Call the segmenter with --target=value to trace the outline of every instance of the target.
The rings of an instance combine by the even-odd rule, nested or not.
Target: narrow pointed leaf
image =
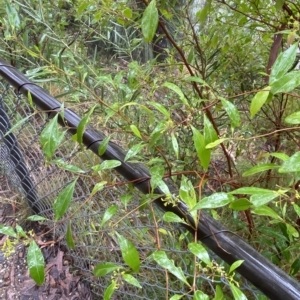
[[[266,216],[270,217],[274,219],[282,220],[282,219],[274,210],[267,206],[263,205],[259,207],[257,207],[255,208],[250,211],[254,214]]]
[[[202,261],[206,264],[209,265],[211,264],[211,261],[209,255],[207,251],[202,245],[198,243],[192,242],[193,243],[189,243],[188,246],[189,250]]]
[[[45,265],[43,254],[38,246],[35,241],[31,241],[31,242],[28,249],[27,258],[27,263],[29,271],[31,278],[35,281],[37,285],[41,285],[44,283],[45,275],[44,265]]]
[[[229,270],[229,274],[231,273],[241,265],[244,261],[245,260],[239,260],[237,261],[236,261],[231,265]]]
[[[90,117],[92,114],[97,105],[94,105],[89,111],[82,119],[79,123],[77,129],[76,137],[79,144],[82,145],[83,141],[83,134],[87,125],[88,125]]]
[[[142,33],[146,42],[151,42],[155,34],[158,24],[158,11],[156,7],[156,1],[152,0],[148,5],[145,10],[143,14],[142,21],[141,23]]]
[[[208,149],[210,149],[215,147],[219,145],[225,141],[229,139],[227,138],[220,138],[222,139],[218,139],[211,143],[208,143],[205,148]]]
[[[300,72],[298,71],[292,71],[294,72],[290,72],[282,77],[271,85],[271,93],[275,95],[275,94],[280,93],[287,93],[294,90],[296,87],[300,86]]]
[[[166,212],[163,216],[163,220],[166,222],[171,222],[182,223],[187,224],[183,218],[182,220],[179,216],[172,212]]]
[[[197,155],[200,162],[200,165],[205,169],[203,170],[207,171],[210,161],[211,154],[211,150],[206,148],[204,137],[197,129],[192,126],[191,126],[193,134],[193,138],[194,146],[196,150]]]
[[[215,193],[210,196],[204,198],[199,201],[191,210],[192,211],[200,209],[215,208],[221,207],[226,205],[233,201],[234,199],[234,197],[232,195],[221,192],[219,193]]]
[[[254,206],[258,207],[262,205],[264,205],[275,199],[280,196],[278,193],[274,192],[272,193],[256,194],[251,196],[250,199],[250,201]]]
[[[138,128],[134,125],[130,125],[130,127],[132,131],[135,135],[141,139],[142,139],[141,133],[140,132]]]
[[[231,102],[223,98],[221,98],[221,101],[223,106],[229,117],[231,121],[231,127],[239,127],[240,125],[240,117],[239,112],[235,105]]]
[[[191,285],[187,282],[185,275],[180,267],[176,267],[174,263],[174,260],[170,260],[167,256],[165,252],[160,250],[161,251],[157,251],[152,254],[153,259],[162,267],[166,269],[176,277],[183,282],[189,286]]]
[[[138,154],[140,154],[142,150],[146,145],[143,143],[139,143],[137,144],[136,144],[131,147],[126,154],[124,161],[128,161],[130,158],[134,157]]]
[[[125,281],[134,286],[139,287],[137,288],[142,288],[142,287],[136,278],[129,274],[123,274],[122,276],[124,280]]]
[[[115,215],[118,209],[118,206],[117,205],[113,205],[109,207],[105,212],[103,217],[101,221],[100,227],[101,227],[110,219]]]
[[[171,135],[173,149],[175,153],[176,157],[177,160],[179,157],[179,147],[178,142],[175,136],[174,132],[172,132]]]
[[[55,218],[54,216],[55,221],[57,221],[62,217],[69,207],[74,192],[75,186],[77,179],[76,179],[71,183],[59,193],[58,197],[55,199],[53,207],[54,213]]]
[[[14,229],[10,226],[6,226],[2,224],[0,224],[0,233],[11,237],[17,238],[17,235]]]
[[[285,75],[292,66],[295,61],[297,53],[297,50],[298,44],[296,43],[290,47],[286,50],[284,52],[280,53],[273,66],[271,72],[269,81],[271,85],[273,83],[277,80],[281,78]]]
[[[131,242],[121,235],[117,233],[116,233],[123,258],[126,264],[134,271],[138,273],[140,268],[140,261],[139,254],[135,247]]]
[[[103,299],[106,300],[111,300],[111,298],[115,290],[118,288],[115,281],[113,281],[106,289],[104,292],[104,294]]]
[[[163,85],[163,86],[168,88],[172,90],[176,93],[177,93],[180,99],[183,103],[184,105],[189,106],[189,104],[184,94],[180,88],[181,87],[179,87],[173,83],[167,82],[166,81]]]
[[[266,164],[261,164],[253,167],[242,174],[242,177],[245,177],[249,176],[262,172],[269,170],[276,169],[280,167],[280,166],[270,163]]]
[[[230,285],[231,290],[234,297],[234,300],[247,300],[247,298],[239,288],[234,285],[235,284],[230,283],[229,285]]]
[[[250,106],[250,113],[252,119],[260,110],[267,100],[270,92],[270,87],[268,87],[264,89],[264,90],[257,93],[252,100]]]
[[[244,198],[239,198],[241,199],[238,199],[230,203],[229,208],[230,208],[234,210],[241,211],[246,210],[252,206],[252,204],[248,199]]]
[[[44,153],[47,158],[50,159],[54,154],[54,153],[64,138],[65,132],[60,132],[58,122],[58,113],[48,124],[43,130],[40,136],[40,142]]]
[[[300,124],[300,111],[293,113],[285,118],[285,122],[289,124],[295,124],[293,125]]]
[[[218,139],[218,136],[212,124],[204,114],[204,135],[205,145],[206,145],[215,141]]]
[[[279,170],[279,173],[283,173],[298,172],[300,171],[300,152],[297,152],[294,154],[289,158],[285,161],[283,163]]]
[[[105,263],[100,263],[94,267],[93,273],[94,275],[99,277],[104,276],[116,270],[121,269],[122,269],[122,267],[109,262],[103,262]]]
[[[66,235],[66,239],[67,245],[69,249],[74,249],[75,247],[75,245],[72,232],[71,223],[70,221],[68,224]]]

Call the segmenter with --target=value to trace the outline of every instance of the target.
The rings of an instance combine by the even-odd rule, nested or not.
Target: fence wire
[[[96,299],[102,299],[104,291],[111,282],[111,276],[97,277],[93,276],[93,269],[99,262],[112,262],[126,268],[116,237],[117,232],[133,243],[138,250],[141,261],[141,268],[139,274],[134,275],[142,287],[141,289],[122,281],[120,273],[115,273],[114,277],[119,286],[111,299],[165,299],[177,294],[185,294],[184,299],[193,299],[188,287],[152,260],[151,254],[158,249],[164,250],[169,258],[173,260],[176,266],[181,268],[192,285],[194,276],[195,264],[194,257],[188,250],[187,244],[194,239],[180,226],[164,222],[160,211],[150,204],[144,205],[149,199],[137,191],[114,171],[108,171],[100,175],[93,171],[91,167],[101,163],[100,158],[90,151],[82,148],[67,134],[63,142],[57,150],[53,159],[59,159],[68,164],[81,169],[85,172],[81,174],[68,171],[46,160],[40,145],[40,135],[49,120],[47,112],[39,112],[37,107],[31,106],[28,100],[14,91],[3,79],[0,88],[0,185],[1,211],[10,207],[13,201],[20,224],[33,212],[28,208],[33,206],[34,212],[49,219],[46,224],[56,238],[61,238],[61,246],[67,249],[65,238],[68,224],[70,224],[76,247],[68,250],[68,256],[72,259],[74,271],[78,272],[90,285]],[[209,295],[214,296],[216,284],[221,285],[224,292],[230,294],[229,284],[219,271],[212,273],[198,265],[196,287]],[[52,209],[54,201],[63,188],[72,182],[78,177],[73,198],[68,212],[62,221],[54,222]],[[250,299],[257,299],[258,291],[239,275],[238,280],[242,289]],[[104,224],[102,224],[105,211],[114,204],[118,212]],[[91,192],[95,184],[103,180],[107,181],[106,187],[91,197]],[[215,255],[211,254],[216,263],[216,267],[224,265]],[[1,221],[9,221],[9,217]],[[7,135],[12,126],[13,130]],[[20,122],[26,118],[26,122]],[[14,217],[6,213],[6,216]]]

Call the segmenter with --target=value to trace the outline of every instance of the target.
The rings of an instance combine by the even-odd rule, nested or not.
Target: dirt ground
[[[20,244],[15,247],[15,252],[6,259],[1,251],[0,254],[0,299],[7,300],[77,300],[83,300],[81,299],[91,300],[92,298],[90,291],[87,285],[82,282],[81,278],[74,275],[70,271],[69,261],[65,257],[64,252],[54,246],[46,247],[42,249],[46,261],[45,274],[45,283],[41,286],[37,286],[34,281],[30,278],[26,261],[27,247],[22,244]]]

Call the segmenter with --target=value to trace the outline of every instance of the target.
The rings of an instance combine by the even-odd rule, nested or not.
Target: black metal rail
[[[264,257],[238,236],[224,227],[218,222],[208,215],[203,212],[201,214],[201,220],[196,229],[192,218],[189,214],[186,207],[183,203],[179,203],[177,207],[170,206],[165,206],[163,199],[163,193],[160,189],[156,189],[154,193],[162,195],[160,199],[155,200],[155,204],[165,211],[172,211],[180,217],[185,219],[190,226],[185,226],[189,231],[193,233],[197,230],[198,239],[206,245],[221,258],[225,261],[230,264],[238,260],[244,260],[244,263],[236,270],[271,299],[300,300],[300,286],[299,282],[292,278]],[[30,92],[34,103],[41,109],[47,111],[54,111],[53,116],[59,111],[61,104],[40,87],[28,80],[23,74],[0,58],[0,75],[4,78],[20,92],[26,95]],[[104,160],[114,159],[119,161],[123,164],[115,169],[128,180],[134,182],[136,187],[141,191],[146,194],[150,192],[150,175],[147,169],[143,165],[124,162],[125,155],[125,151],[117,145],[113,143],[109,143],[106,152],[100,157]],[[98,148],[105,135],[92,129],[87,129],[83,135],[83,141],[84,145],[98,155]],[[72,133],[75,133],[81,118],[69,109],[65,109],[64,120],[59,120],[62,126],[67,126]]]

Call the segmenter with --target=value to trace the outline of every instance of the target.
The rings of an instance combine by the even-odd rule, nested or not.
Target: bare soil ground
[[[43,249],[43,253],[46,260],[45,275],[45,283],[41,286],[37,286],[34,281],[30,278],[26,262],[27,246],[20,244],[15,247],[15,253],[6,258],[0,251],[0,299],[6,300],[60,300],[71,300],[92,299],[90,291],[87,285],[78,277],[74,275],[70,271],[69,261],[65,257],[64,252],[52,246]]]

